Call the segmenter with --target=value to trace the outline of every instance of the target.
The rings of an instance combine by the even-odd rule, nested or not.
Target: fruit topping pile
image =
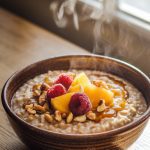
[[[86,74],[83,71],[82,73],[76,74],[63,73],[54,79],[56,80],[51,80],[47,77],[45,78],[43,83],[41,85],[40,83],[33,86],[33,97],[37,100],[37,104],[25,104],[25,108],[29,113],[33,114],[38,113],[42,114],[43,113],[45,114],[45,118],[48,122],[52,122],[53,120],[58,121],[65,119],[67,123],[76,122],[84,122],[88,120],[99,122],[103,117],[114,117],[117,113],[119,111],[124,109],[126,105],[126,102],[124,98],[124,91],[116,89],[111,89],[107,83],[101,80],[96,80],[90,81]],[[119,96],[120,100],[118,102],[115,98]]]

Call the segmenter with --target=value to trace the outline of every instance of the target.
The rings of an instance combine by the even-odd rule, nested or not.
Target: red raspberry
[[[70,86],[73,81],[73,78],[70,76],[66,74],[60,74],[56,80],[55,79],[54,84],[56,84],[60,83],[61,84],[68,90]]]
[[[69,105],[69,107],[72,113],[76,116],[80,115],[84,115],[86,113],[90,110],[92,106],[91,107],[91,103],[87,95],[80,93],[75,93],[71,98]]]
[[[51,99],[52,98],[62,95],[66,93],[66,91],[65,87],[61,84],[56,84],[54,85],[47,90],[47,98]]]

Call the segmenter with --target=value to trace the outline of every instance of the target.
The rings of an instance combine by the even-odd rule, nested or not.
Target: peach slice
[[[54,108],[54,109],[58,110],[63,113],[69,113],[69,104],[71,97],[74,93],[72,92],[73,93],[69,93],[56,97],[51,99],[51,104]]]
[[[84,89],[81,84],[77,84],[79,85],[76,85],[72,87],[69,88],[68,92],[79,92],[83,93],[84,91]]]
[[[74,86],[80,84],[83,88],[88,85],[92,83],[90,81],[84,72],[83,72],[79,74],[78,74],[73,81],[71,85],[72,88]]]
[[[95,109],[99,104],[99,102],[100,100],[104,100],[106,105],[111,105],[113,103],[113,99],[114,95],[112,91],[111,93],[111,91],[101,87],[93,86],[95,85],[92,85],[88,86],[84,88],[84,92],[85,92],[91,101],[92,105],[93,108]]]

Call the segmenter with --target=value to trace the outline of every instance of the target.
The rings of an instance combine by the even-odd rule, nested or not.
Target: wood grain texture
[[[51,33],[32,24],[12,14],[1,8],[0,11],[0,91],[3,85],[8,78],[11,74],[19,69],[32,63],[39,60],[44,59],[55,56],[69,54],[84,54],[89,53],[84,50],[70,43]],[[0,102],[0,115],[1,119],[0,128],[0,149],[9,150],[19,150],[21,149],[26,150],[28,149],[18,138],[12,129],[6,117],[6,115]],[[134,145],[132,149],[137,150],[150,150],[150,120],[146,129],[138,141]]]

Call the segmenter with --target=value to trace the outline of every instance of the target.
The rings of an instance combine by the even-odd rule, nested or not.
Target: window
[[[118,5],[119,10],[120,10],[128,14],[138,18],[149,23],[150,23],[150,0],[119,0]]]
[[[126,14],[128,14],[128,15],[141,20],[141,21],[145,21],[146,23],[150,23],[150,0],[91,0],[93,1],[89,0],[85,1],[84,0],[80,0],[80,1],[85,2],[88,4],[97,8],[102,8],[102,5],[109,8],[110,9],[114,9],[110,7],[112,7],[112,4],[115,4],[115,7],[118,8],[118,12],[122,12]],[[108,5],[110,6],[105,6]]]

